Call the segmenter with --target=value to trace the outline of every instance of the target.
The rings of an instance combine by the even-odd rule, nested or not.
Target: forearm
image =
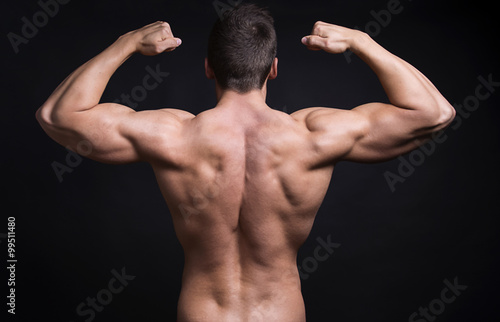
[[[438,114],[449,112],[449,104],[447,101],[427,78],[413,66],[391,53],[379,45],[366,34],[360,32],[359,37],[355,37],[351,49],[357,55],[376,73],[391,103],[397,107],[414,110],[420,110],[427,113]]]
[[[110,46],[98,55],[77,69],[64,80],[56,89],[40,109],[39,113],[41,113],[44,119],[55,123],[63,121],[67,115],[71,113],[84,111],[92,108],[99,104],[100,99],[110,78],[120,65],[128,59],[135,51],[135,46],[133,36],[129,33],[121,37]]]

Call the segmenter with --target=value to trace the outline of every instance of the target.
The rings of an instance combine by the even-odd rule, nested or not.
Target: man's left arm
[[[156,22],[122,36],[101,53],[77,69],[60,84],[48,99],[38,110],[36,114],[37,119],[46,133],[57,142],[70,149],[77,152],[82,145],[86,145],[87,157],[99,161],[109,163],[127,163],[148,160],[148,155],[162,139],[154,136],[160,131],[154,131],[161,127],[164,133],[175,133],[184,117],[190,113],[167,109],[161,110],[136,112],[132,109],[119,104],[109,103],[99,104],[100,99],[110,78],[120,65],[136,52],[150,56],[173,50],[181,44],[180,39],[174,37],[167,22]]]

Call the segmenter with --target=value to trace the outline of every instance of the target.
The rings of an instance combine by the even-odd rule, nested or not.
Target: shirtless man
[[[156,55],[176,49],[182,42],[174,37],[168,23],[156,22],[122,36],[108,48],[72,73],[52,94],[37,112],[37,119],[48,135],[62,145],[78,152],[85,146],[86,156],[97,161],[119,164],[138,162],[150,162],[170,211],[177,235],[185,253],[185,263],[178,309],[178,321],[305,321],[305,312],[296,260],[298,250],[309,234],[316,214],[327,190],[335,164],[340,161],[373,162],[388,160],[414,149],[434,132],[444,129],[454,117],[455,111],[428,79],[412,66],[384,49],[363,32],[321,22],[315,24],[311,34],[301,41],[310,50],[322,50],[334,54],[350,50],[360,57],[377,75],[392,104],[370,103],[348,110],[320,107],[302,109],[290,115],[271,109],[265,102],[267,80],[277,77],[276,38],[272,19],[267,12],[253,5],[243,5],[227,13],[224,19],[218,20],[210,36],[208,55],[205,65],[207,78],[216,80],[217,106],[196,116],[176,108],[137,112],[120,104],[98,103],[108,81],[117,68],[133,54]]]

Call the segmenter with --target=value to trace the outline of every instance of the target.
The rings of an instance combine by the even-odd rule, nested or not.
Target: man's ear
[[[278,74],[278,57],[274,58],[273,64],[272,64],[268,79],[272,80],[277,78]]]
[[[213,70],[209,64],[208,62],[208,58],[205,58],[205,73],[207,78],[210,79],[215,79],[215,76]]]

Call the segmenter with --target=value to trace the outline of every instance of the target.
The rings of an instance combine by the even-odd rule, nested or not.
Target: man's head
[[[277,42],[273,19],[267,11],[252,4],[244,4],[227,11],[223,15],[215,24],[209,38],[206,68],[208,77],[216,79],[217,83],[222,90],[234,90],[242,94],[256,89],[260,91],[268,78],[276,78],[276,64],[275,60],[277,49]]]

